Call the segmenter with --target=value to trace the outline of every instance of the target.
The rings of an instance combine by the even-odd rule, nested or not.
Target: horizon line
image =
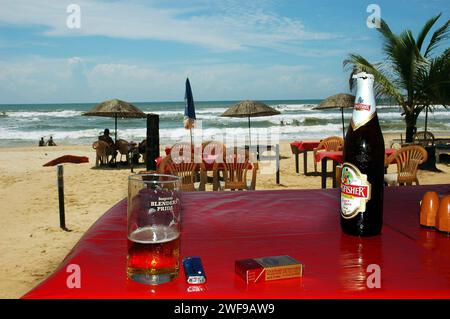
[[[48,105],[67,104],[65,105],[72,104],[97,104],[103,102],[107,100],[103,100],[99,102],[68,102],[70,103],[65,102],[35,103],[0,103],[0,106],[10,105],[14,106],[19,105]],[[301,99],[247,99],[254,101],[291,101],[312,100],[323,100],[326,98],[303,98]],[[172,101],[167,100],[153,101],[135,101],[123,100],[129,103],[184,103],[184,100]],[[241,99],[232,99],[230,100],[195,100],[195,102],[234,102],[245,101]]]

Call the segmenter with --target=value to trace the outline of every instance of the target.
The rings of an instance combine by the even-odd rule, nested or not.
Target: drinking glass
[[[154,285],[168,282],[177,277],[179,272],[180,256],[179,250],[180,244],[181,192],[180,188],[181,184],[180,177],[162,174],[144,174],[133,175],[129,177],[128,190],[127,226],[128,242],[127,273],[129,279],[145,284]]]

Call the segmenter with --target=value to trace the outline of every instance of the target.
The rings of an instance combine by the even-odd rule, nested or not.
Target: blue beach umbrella
[[[194,126],[196,118],[194,101],[191,87],[189,79],[187,77],[186,82],[185,95],[185,99],[186,105],[185,103],[184,120],[184,126],[185,128],[190,130],[191,144],[193,144],[192,141],[192,129]]]

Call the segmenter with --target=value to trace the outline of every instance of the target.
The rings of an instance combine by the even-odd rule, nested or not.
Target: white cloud
[[[339,77],[318,72],[305,65],[288,65],[280,64],[264,67],[243,63],[212,63],[188,66],[184,65],[160,66],[119,62],[108,63],[87,61],[79,57],[60,59],[36,57],[29,57],[5,61],[0,60],[0,103],[93,102],[115,97],[133,101],[179,101],[184,99],[184,82],[187,76],[190,78],[196,100],[278,99],[317,98],[333,94],[345,88],[345,77]]]
[[[301,41],[330,39],[335,37],[333,34],[309,31],[299,20],[279,15],[273,11],[267,1],[250,2],[240,1],[194,1],[190,8],[187,3],[182,8],[179,1],[169,3],[179,8],[173,9],[165,8],[155,2],[126,1],[120,2],[112,1],[88,0],[55,1],[47,0],[36,1],[28,0],[12,0],[3,3],[0,12],[0,22],[17,25],[36,25],[46,27],[44,34],[48,36],[105,36],[119,38],[164,40],[199,45],[218,50],[243,50],[253,47],[280,49],[298,46]],[[81,29],[69,29],[66,25],[66,20],[69,15],[66,11],[67,5],[74,2],[81,6]]]
[[[33,56],[28,56],[24,58],[9,60],[0,60],[0,92],[1,99],[0,103],[37,103],[38,101],[59,100],[64,100],[64,96],[67,98],[71,96],[75,99],[81,95],[85,95],[88,92],[81,92],[84,84],[82,75],[80,78],[80,70],[83,74],[81,61],[79,58],[61,59],[52,59]]]

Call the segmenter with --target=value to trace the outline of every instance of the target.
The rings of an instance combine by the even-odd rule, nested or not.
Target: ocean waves
[[[82,111],[70,110],[63,110],[59,111],[9,111],[5,112],[6,116],[12,118],[18,118],[31,119],[33,120],[41,118],[66,118],[77,117],[82,115]]]
[[[104,129],[108,128],[113,131],[114,119],[105,117],[87,117],[81,115],[91,108],[92,104],[58,105],[0,106],[0,111],[3,115],[0,119],[0,145],[22,144],[36,144],[40,137],[48,138],[50,136],[61,143],[76,144],[88,144],[93,142]],[[318,110],[314,109],[320,101],[311,101],[279,101],[275,103],[271,102],[267,103],[282,113],[276,116],[251,118],[252,134],[256,134],[257,130],[275,131],[279,132],[279,138],[284,140],[299,139],[317,139],[325,136],[342,134],[341,111],[337,109]],[[194,135],[205,140],[212,139],[222,139],[225,135],[243,137],[248,136],[248,118],[237,118],[219,117],[233,102],[200,102],[196,104],[197,124],[203,128],[194,129]],[[161,143],[169,143],[189,138],[189,131],[183,128],[184,102],[172,102],[168,103],[136,103],[144,112],[158,114],[160,118],[160,133]],[[405,128],[404,118],[399,107],[393,106],[378,106],[378,114],[383,132],[404,132]],[[139,141],[145,138],[146,130],[145,125],[145,119],[119,119],[118,124],[118,137],[128,140]],[[428,126],[430,130],[447,132],[450,127],[450,111],[442,107],[436,107],[433,112],[428,113]],[[344,120],[346,129],[351,118],[352,109],[344,109]],[[418,118],[418,129],[424,126],[425,111]]]

